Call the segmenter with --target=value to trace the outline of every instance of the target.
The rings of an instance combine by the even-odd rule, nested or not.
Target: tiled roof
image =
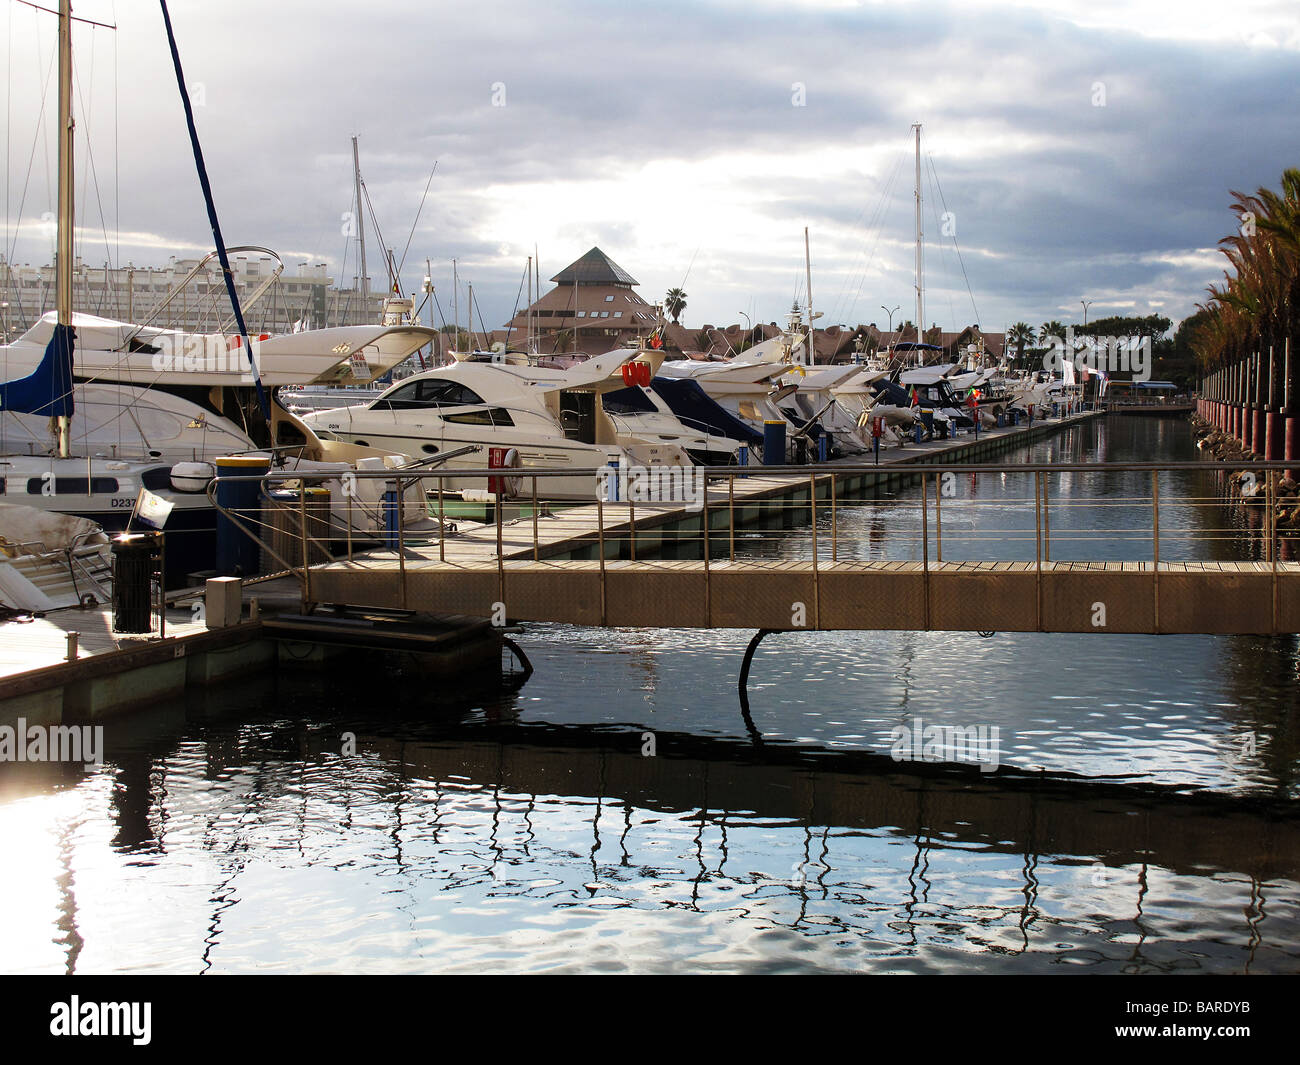
[[[597,247],[593,247],[587,253],[554,276],[551,280],[561,285],[591,285],[595,284],[606,285],[610,284],[632,286],[640,284],[634,278],[614,262],[602,251]]]

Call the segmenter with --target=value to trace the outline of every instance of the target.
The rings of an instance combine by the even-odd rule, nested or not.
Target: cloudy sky
[[[418,288],[429,258],[441,305],[450,317],[453,257],[492,328],[512,315],[528,256],[536,246],[546,278],[596,244],[637,278],[648,301],[679,285],[689,293],[684,325],[777,319],[805,295],[803,229],[811,230],[814,305],[831,323],[913,318],[913,122],[922,123],[927,325],[1079,322],[1085,297],[1091,312],[1187,314],[1222,270],[1215,242],[1232,227],[1228,190],[1276,186],[1283,168],[1300,165],[1300,17],[1294,0],[903,3],[837,0],[600,2],[356,3],[173,0],[170,7],[226,240],[275,247],[290,265],[324,262],[340,278],[355,275],[356,247],[341,232],[352,201],[351,136],[360,135],[362,170],[386,242],[404,262],[403,288]],[[200,254],[211,245],[158,5],[147,0],[78,0],[73,13],[117,25],[117,30],[77,27],[79,250],[87,261],[155,265]],[[53,237],[39,219],[54,203],[54,17],[6,0],[6,251],[16,263],[51,261]],[[375,235],[367,237],[371,277],[384,278]]]

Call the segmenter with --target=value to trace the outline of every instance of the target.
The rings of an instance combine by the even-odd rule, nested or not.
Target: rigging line
[[[222,238],[211,189],[195,124],[192,105],[185,81],[166,1],[159,0],[163,16],[179,91],[181,95],[194,157],[216,248],[218,252],[226,287],[251,369],[260,411],[268,428],[271,422],[270,402],[264,390],[243,316],[224,242]]]
[[[856,221],[849,238],[857,237],[857,230],[861,229],[864,240],[881,225],[888,198],[903,160],[901,153],[895,160],[893,168],[886,173],[885,181],[881,183],[875,205],[868,216],[865,204]],[[846,273],[833,308],[837,315],[855,307],[870,264],[860,247],[852,262],[850,271]],[[861,275],[853,299],[845,305],[848,290],[859,273],[858,259],[864,259],[861,269]]]
[[[523,290],[525,281],[528,275],[528,268],[526,267],[522,275],[514,306],[513,312],[510,319],[507,324],[505,342],[507,349],[509,343],[510,335],[513,327],[513,323],[519,312],[519,303]]]
[[[938,236],[943,237],[943,220],[940,213],[940,199],[936,193],[931,170],[925,172],[928,190],[930,194],[930,207]],[[946,278],[949,270],[945,243],[941,239],[936,242],[940,256],[941,276]],[[949,305],[950,320],[955,330],[957,323],[957,319],[952,298],[952,292],[950,288],[945,287],[944,291]]]
[[[887,174],[878,197],[876,205],[865,228],[868,234],[875,233],[870,250],[866,252],[860,251],[854,261],[853,272],[847,276],[842,286],[837,309],[847,313],[856,307],[873,265],[884,233],[884,224],[893,196],[893,192],[905,160],[904,153],[900,152],[895,158],[894,166]],[[857,278],[852,299],[844,303],[848,288]]]
[[[92,185],[95,191],[105,249],[110,261],[113,261],[112,251],[107,233],[102,196],[89,134],[90,126],[89,114],[87,110],[81,82],[77,81],[77,94],[86,131],[82,139],[85,146],[88,163],[87,176],[83,178],[82,204],[85,205],[87,180]],[[93,79],[94,53],[92,40],[91,78]]]
[[[432,169],[423,194],[420,206],[416,213],[401,259],[397,265],[397,271],[399,275],[404,265],[411,241],[427,198],[427,194],[437,167],[437,162],[436,160]]]
[[[873,225],[875,237],[870,250],[865,255],[854,296],[849,306],[854,308],[860,298],[884,234],[884,221],[897,179],[901,172],[904,159],[901,153],[897,158],[894,166],[881,193]]]
[[[118,39],[115,35],[113,41],[113,76],[114,80],[113,109],[114,131],[113,135],[114,153],[114,201],[115,223],[115,261],[120,269],[121,262],[120,245],[121,226],[120,213],[120,144],[119,131],[120,109],[120,91]],[[116,21],[116,0],[113,0],[112,8],[114,21]]]
[[[686,272],[679,287],[684,289],[688,279],[695,260],[698,254],[699,246],[697,246],[688,265]]]
[[[980,317],[971,285],[968,278],[960,248],[954,228],[953,239],[954,246],[971,301],[976,323],[980,322]],[[930,167],[934,177],[934,182],[945,211],[948,211],[943,196],[942,189],[931,156],[929,157]]]
[[[380,243],[380,248],[385,254],[386,269],[391,275],[392,263],[387,253],[388,249],[386,241],[383,236],[369,192],[364,179],[360,181],[361,190],[370,214],[372,224]],[[391,291],[393,278],[390,276],[389,290]]]
[[[99,22],[73,15],[71,21],[87,23],[91,25],[109,29],[116,30],[118,26],[111,24]],[[60,16],[60,12],[56,10],[44,7],[29,0],[17,0],[15,1],[36,9],[53,15]]]
[[[863,260],[855,293],[851,306],[855,306],[869,274],[884,231],[884,220],[890,206],[894,187],[908,156],[908,152],[900,150],[896,156],[892,170],[889,172],[877,203],[877,207],[871,217],[876,236],[870,252]],[[841,294],[847,290],[848,281],[841,287]]]
[[[52,54],[42,91],[40,107],[37,112],[39,116],[30,154],[27,171],[15,221],[12,244],[7,251],[8,258],[11,263],[21,231],[21,221],[29,187],[38,143],[42,140],[45,128],[44,116],[50,81],[54,70],[56,56]],[[47,178],[48,180],[48,145],[46,152]],[[39,23],[36,29],[39,37]],[[47,185],[47,197],[50,190]]]

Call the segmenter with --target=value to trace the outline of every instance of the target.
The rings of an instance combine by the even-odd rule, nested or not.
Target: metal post
[[[538,507],[537,482],[537,477],[535,473],[531,478],[532,492],[532,520],[533,542],[533,559],[536,563],[539,559]]]
[[[629,517],[629,549],[631,561],[636,561],[636,549],[635,542],[636,538],[635,515],[635,508],[633,500],[628,499]]]
[[[158,539],[159,547],[159,595],[160,599],[159,626],[159,639],[165,638],[166,626],[165,558],[165,548],[166,538],[165,534],[161,534]]]
[[[345,510],[347,521],[347,556],[350,564],[353,560],[353,535],[352,512],[354,495],[344,492],[345,504]]]
[[[600,584],[600,613],[601,625],[605,627],[607,618],[606,573],[603,519],[603,499],[601,494],[598,490],[596,499],[598,522],[598,541]]]
[[[936,476],[936,561],[940,563],[943,561],[942,550],[941,511],[942,477]]]
[[[729,558],[733,563],[735,559],[735,524],[734,491],[735,478],[732,474],[728,479],[729,533]]]
[[[445,561],[445,527],[444,490],[445,478],[439,473],[438,489],[439,533],[439,562]]]
[[[923,529],[922,542],[923,564],[924,616],[926,630],[930,630],[930,584],[928,542],[928,473],[922,473],[922,509]]]
[[[1158,471],[1152,470],[1153,521],[1153,627],[1156,633],[1160,632],[1159,615],[1159,510],[1158,497],[1159,488],[1158,479]]]
[[[402,609],[406,609],[408,600],[407,593],[407,577],[405,563],[404,538],[404,490],[402,478],[398,477],[396,481],[396,504],[398,520],[398,537],[397,546],[401,587],[401,603]]]
[[[504,491],[494,492],[494,513],[496,521],[496,551],[498,571],[498,580],[499,592],[498,601],[505,603],[504,586],[503,531],[503,511],[502,507]],[[505,489],[503,478],[498,484],[498,489]]]
[[[1050,542],[1050,485],[1046,478],[1042,478],[1043,504],[1042,526],[1043,534],[1043,557],[1046,562],[1051,563]]]
[[[812,557],[814,584],[814,627],[820,631],[820,587],[818,561],[818,549],[816,499],[816,472],[810,474],[810,503],[812,538]]]
[[[1279,599],[1278,576],[1278,559],[1280,545],[1278,541],[1276,515],[1276,500],[1273,483],[1270,479],[1270,493],[1273,497],[1269,505],[1270,520],[1269,557],[1271,569],[1272,615],[1272,630],[1275,635],[1279,633],[1278,621]]]
[[[832,530],[832,562],[837,562],[837,501],[836,474],[832,473],[830,477],[831,516]]]
[[[1042,472],[1035,472],[1034,490],[1036,537],[1036,560],[1035,564],[1037,600],[1036,610],[1038,631],[1042,631],[1042,603],[1043,599],[1042,578],[1042,510],[1041,506],[1042,488]]]
[[[69,661],[76,661],[79,656],[78,644],[79,638],[79,632],[75,631],[69,631],[66,635],[67,639],[66,652],[66,659]]]
[[[307,528],[306,509],[305,505],[306,497],[306,481],[300,478],[299,483],[300,509],[300,524],[301,560],[303,576],[303,590],[304,606],[311,602],[310,587],[310,571],[307,538],[306,534]]]
[[[818,546],[817,537],[816,488],[816,473],[811,473],[810,478],[810,508],[812,539],[812,559],[815,572],[817,567],[817,550]]]

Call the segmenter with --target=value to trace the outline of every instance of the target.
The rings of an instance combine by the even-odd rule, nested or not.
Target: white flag
[[[132,515],[132,520],[136,520],[155,529],[161,530],[165,524],[175,504],[142,487],[137,498]]]

